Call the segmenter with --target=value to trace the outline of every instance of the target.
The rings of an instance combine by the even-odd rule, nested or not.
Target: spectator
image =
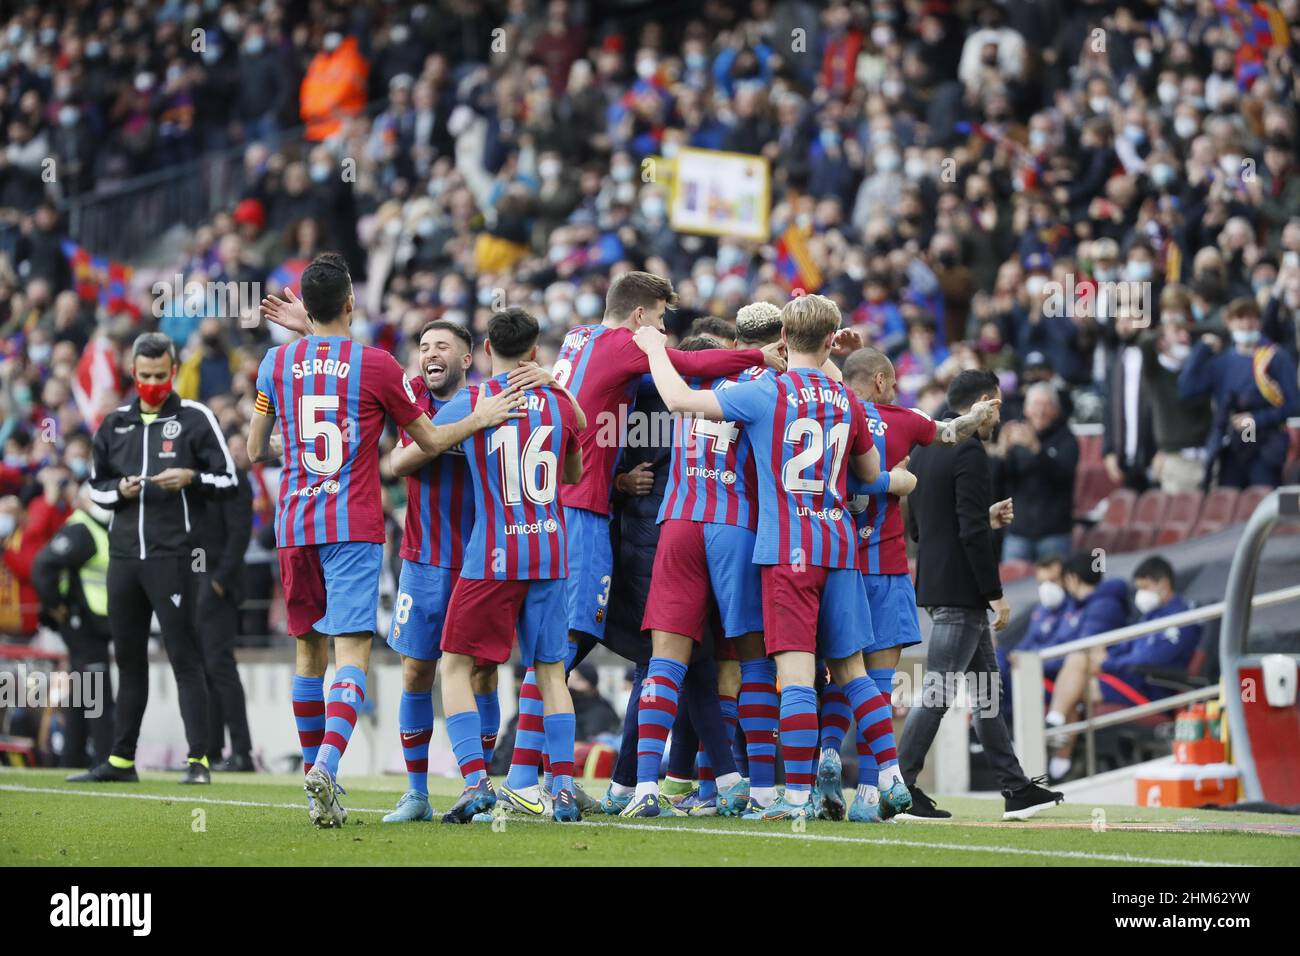
[[[1000,432],[995,462],[1003,496],[1012,498],[1016,505],[1014,518],[1007,530],[1003,544],[1002,559],[1035,560],[1049,556],[1068,554],[1071,540],[1073,486],[1079,454],[1078,444],[1061,412],[1056,389],[1045,382],[1031,386],[1026,393],[1023,421],[1006,423]]]
[[[366,107],[369,64],[363,55],[356,37],[343,35],[336,25],[324,33],[319,50],[311,60],[301,85],[301,117],[306,127],[306,136],[309,141],[319,142],[339,134],[345,119],[359,115]]]
[[[1242,488],[1252,485],[1278,486],[1289,443],[1285,427],[1286,418],[1300,414],[1300,389],[1295,362],[1275,344],[1262,342],[1260,308],[1253,298],[1241,297],[1230,303],[1224,313],[1232,344],[1228,349],[1219,335],[1208,331],[1195,346],[1179,378],[1179,396],[1187,401],[1211,394],[1214,401],[1214,414],[1207,444],[1206,485],[1217,465],[1219,485]]]
[[[1179,395],[1178,378],[1191,352],[1190,298],[1182,287],[1168,286],[1161,295],[1160,328],[1146,332],[1139,341],[1143,354],[1142,381],[1151,411],[1152,438],[1156,450],[1151,462],[1152,476],[1168,494],[1194,490],[1201,486],[1205,472],[1206,442],[1211,416],[1210,400],[1206,397],[1186,401]]]
[[[1171,694],[1172,690],[1155,680],[1155,671],[1171,671],[1185,675],[1187,666],[1201,639],[1201,625],[1193,624],[1161,630],[1121,643],[1068,654],[1056,679],[1047,722],[1049,726],[1060,726],[1073,718],[1086,693],[1095,702],[1134,707]],[[1083,554],[1069,563],[1074,576],[1074,594],[1083,593],[1081,619],[1070,639],[1087,637],[1123,626],[1128,616],[1121,582],[1104,581],[1094,587],[1087,584],[1092,558]],[[1189,610],[1190,603],[1174,589],[1173,569],[1167,560],[1157,555],[1147,558],[1134,570],[1134,602],[1139,614],[1138,623],[1145,623]],[[1049,776],[1059,780],[1069,772],[1073,739],[1062,743],[1050,761]]]
[[[1150,391],[1143,388],[1145,357],[1138,340],[1138,319],[1127,304],[1122,306],[1114,325],[1119,345],[1108,367],[1105,383],[1105,416],[1103,434],[1103,462],[1111,480],[1140,492],[1148,486],[1148,471],[1155,453]]]

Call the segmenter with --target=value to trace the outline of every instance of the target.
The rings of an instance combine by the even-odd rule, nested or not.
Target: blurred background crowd
[[[1211,0],[1065,0],[595,1],[70,0],[60,4],[0,2],[0,330],[0,538],[5,544],[5,634],[31,635],[38,624],[29,565],[73,506],[99,415],[132,396],[121,355],[138,333],[159,327],[182,351],[177,391],[214,409],[241,469],[258,359],[283,333],[257,319],[257,298],[295,283],[312,255],[332,248],[347,256],[357,287],[356,337],[411,360],[411,335],[431,318],[456,319],[480,333],[497,305],[525,305],[541,319],[546,360],[572,325],[599,321],[610,277],[630,268],[671,276],[682,303],[668,323],[680,335],[700,316],[729,317],[751,300],[786,301],[797,284],[834,297],[849,324],[895,359],[901,403],[938,413],[948,380],[965,367],[997,371],[1007,397],[994,461],[1018,514],[1003,557],[1027,560],[1068,552],[1080,518],[1117,486],[1185,492],[1225,478],[1205,464],[1221,418],[1238,413],[1216,384],[1189,398],[1178,380],[1199,340],[1224,349],[1238,314],[1291,362],[1270,422],[1283,453],[1241,484],[1278,483],[1294,463],[1296,316],[1300,308],[1300,209],[1294,40],[1300,33],[1298,0],[1268,6]],[[761,155],[771,161],[771,242],[679,234],[669,224],[671,160],[686,146]],[[258,465],[242,631],[252,643],[275,631],[270,529],[276,471]],[[1076,290],[1119,281],[1137,282],[1150,294],[1148,310],[1102,292],[1065,314],[1048,306],[1055,282]],[[806,245],[806,263],[792,283],[776,240],[795,229]],[[112,195],[132,197],[94,238],[85,231],[91,212]],[[174,216],[168,194],[219,195],[199,216]],[[201,294],[220,282],[245,291],[234,306]],[[155,281],[199,288],[159,304]],[[385,474],[390,509],[400,515],[404,486]]]

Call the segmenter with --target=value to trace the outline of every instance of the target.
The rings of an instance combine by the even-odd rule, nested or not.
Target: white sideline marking
[[[693,834],[799,840],[848,844],[945,850],[951,851],[1123,863],[1137,863],[1161,866],[1238,867],[1247,865],[1227,862],[1161,858],[1079,851],[1047,850],[928,841],[898,840],[777,831],[758,829],[749,830],[671,827],[617,822],[599,823],[585,821],[579,826],[604,827],[662,833]],[[0,791],[69,796],[100,797],[154,801],[178,804],[200,804],[305,811],[305,803],[278,803],[197,797],[101,791],[86,791],[63,788],[0,784]],[[349,813],[386,814],[388,809],[347,807]]]

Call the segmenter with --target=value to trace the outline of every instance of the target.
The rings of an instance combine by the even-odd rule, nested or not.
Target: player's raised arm
[[[284,290],[285,299],[270,294],[261,300],[261,314],[269,321],[284,328],[289,331],[304,335],[308,334],[308,316],[305,306],[288,286]]]
[[[638,347],[647,354],[651,374],[662,399],[670,411],[687,413],[715,421],[725,420],[725,416],[715,394],[710,390],[691,389],[667,355],[666,338],[662,332],[649,326],[643,326],[635,332],[634,340]],[[680,353],[686,355],[705,355],[709,351],[723,351],[719,350],[707,350],[696,353]]]
[[[427,456],[423,464],[450,449],[459,445],[476,432],[499,425],[508,420],[522,418],[525,413],[517,409],[525,401],[520,389],[510,387],[497,394],[480,398],[470,413],[460,420],[436,426],[424,413],[404,427],[407,432],[421,451]]]
[[[967,413],[949,421],[941,423],[937,430],[937,436],[943,444],[956,445],[976,434],[986,425],[995,421],[1001,402],[1001,398],[997,398],[975,402]]]

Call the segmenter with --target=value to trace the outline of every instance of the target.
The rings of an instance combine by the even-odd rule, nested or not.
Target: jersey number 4
[[[832,488],[838,488],[840,472],[850,436],[850,424],[846,422],[837,423],[826,432],[821,422],[810,418],[799,418],[789,423],[786,429],[784,439],[786,443],[804,447],[787,460],[782,471],[782,482],[788,492],[819,494],[825,493],[827,482],[819,478],[806,476],[806,472],[824,459],[827,450],[833,448],[833,459],[830,470],[829,483]]]
[[[556,491],[558,456],[544,446],[554,426],[542,425],[530,431],[521,451],[518,425],[502,425],[495,430],[489,439],[487,452],[500,455],[501,485],[504,503],[508,505],[520,505],[525,498],[534,505],[547,505],[555,500]]]

